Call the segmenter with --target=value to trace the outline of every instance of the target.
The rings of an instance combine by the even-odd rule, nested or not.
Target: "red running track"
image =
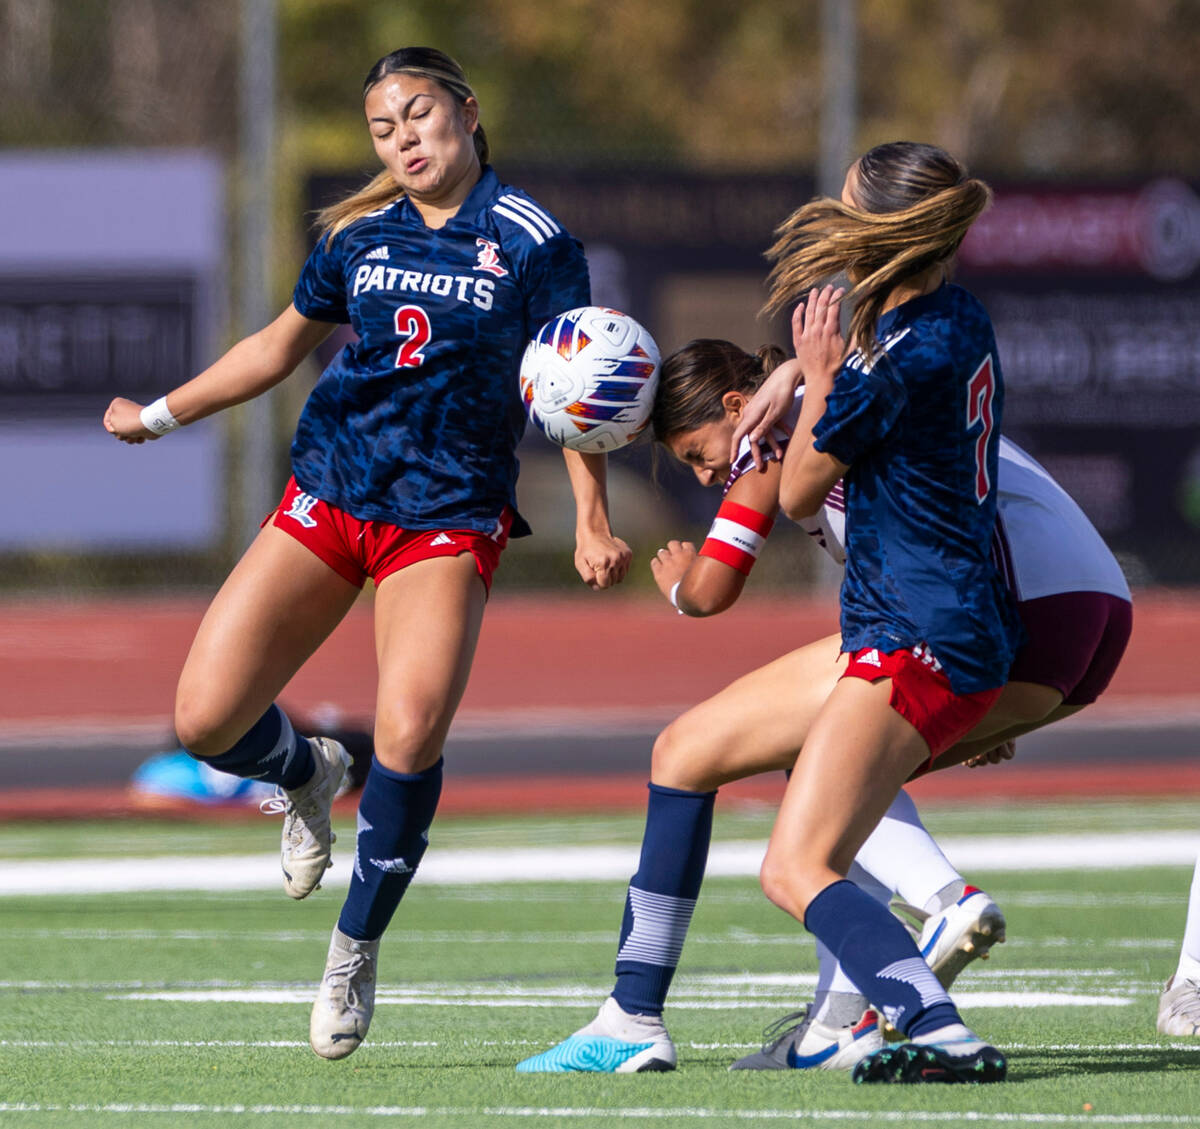
[[[738,676],[804,642],[836,631],[835,601],[746,599],[720,617],[702,622],[677,616],[659,599],[631,598],[616,591],[564,597],[497,597],[489,609],[459,721],[504,725],[549,711],[559,719],[604,714],[664,718],[716,691]],[[39,599],[0,605],[0,744],[87,727],[169,729],[175,681],[206,602],[198,600],[113,600],[78,602]],[[1108,694],[1088,713],[1094,717],[1200,717],[1200,666],[1184,662],[1200,632],[1200,597],[1170,592],[1139,593],[1130,648]],[[1157,773],[1145,764],[1068,770],[1014,764],[936,774],[916,787],[927,798],[979,792],[1033,796],[1085,791],[1133,794],[1200,791],[1200,768]],[[375,670],[370,601],[366,597],[290,684],[283,700],[301,712],[331,701],[353,720],[372,715]],[[641,805],[644,782],[618,777],[461,781],[447,787],[446,811]],[[779,785],[766,780],[729,789],[730,796],[772,801]],[[54,809],[52,796],[33,807]],[[20,800],[10,792],[5,809]],[[108,802],[91,792],[100,809]]]

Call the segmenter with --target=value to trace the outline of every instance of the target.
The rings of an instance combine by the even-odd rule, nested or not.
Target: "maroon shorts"
[[[386,522],[361,520],[300,490],[294,478],[290,478],[279,506],[266,520],[291,535],[348,582],[361,588],[369,577],[377,584],[389,575],[419,561],[470,552],[486,589],[490,592],[492,578],[506,544],[513,514],[506,506],[490,535],[475,530],[459,529],[410,531]]]
[[[1001,687],[964,695],[956,694],[940,666],[924,646],[886,653],[873,649],[863,649],[850,655],[847,667],[841,677],[856,677],[871,682],[887,677],[891,679],[890,705],[915,728],[930,748],[930,762],[959,741],[983,718],[999,696]]]
[[[1008,680],[1050,686],[1062,692],[1064,704],[1080,706],[1094,702],[1106,688],[1114,675],[1130,637],[1132,624],[1132,607],[1129,601],[1109,594],[1096,592],[1068,592],[1020,602],[1018,608],[1028,639],[1015,655]]]

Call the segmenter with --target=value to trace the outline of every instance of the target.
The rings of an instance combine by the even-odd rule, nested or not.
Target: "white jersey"
[[[1018,602],[1069,592],[1100,592],[1128,600],[1131,594],[1118,562],[1079,506],[1032,457],[1006,438],[1000,438],[998,480],[999,504],[992,553],[1003,579]],[[837,483],[816,515],[798,522],[840,565],[845,563],[845,504],[843,483]],[[743,438],[726,487],[726,492],[741,475],[754,468],[748,439]],[[799,415],[804,388],[800,388],[785,423],[772,431],[784,449]],[[763,456],[775,458],[764,446]]]

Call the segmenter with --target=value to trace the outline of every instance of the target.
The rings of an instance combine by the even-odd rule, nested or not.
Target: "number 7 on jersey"
[[[983,425],[975,443],[975,494],[977,503],[982,503],[988,495],[991,485],[987,462],[988,442],[994,427],[993,400],[995,392],[995,376],[992,357],[989,353],[969,380],[966,427],[969,432],[978,424]]]

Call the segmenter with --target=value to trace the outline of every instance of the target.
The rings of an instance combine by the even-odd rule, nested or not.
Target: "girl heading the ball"
[[[378,944],[425,850],[441,787],[442,744],[467,681],[491,578],[508,537],[529,532],[515,505],[516,446],[525,422],[516,386],[520,355],[531,336],[550,316],[591,301],[582,247],[549,212],[492,171],[477,99],[458,64],[435,48],[411,47],[392,52],[373,65],[362,88],[365,123],[382,169],[366,187],[322,212],[319,241],[301,271],[292,302],[273,323],[234,346],[210,368],[148,407],[117,397],[104,415],[108,432],[136,445],[260,394],[286,378],[340,323],[350,323],[358,337],[328,365],[305,405],[291,449],[292,473],[281,503],[218,593],[201,624],[179,681],[174,725],[188,751],[225,772],[279,784],[285,817],[282,850],[284,889],[296,899],[313,892],[330,862],[330,807],[343,779],[347,757],[336,741],[298,736],[273,699],[348,611],[372,578],[379,673],[374,760],[361,797],[353,872],[310,1023],[310,1043],[325,1058],[344,1058],[360,1044],[371,1020]],[[577,507],[576,567],[590,588],[607,588],[625,577],[630,551],[608,526],[604,455],[564,452]]]

